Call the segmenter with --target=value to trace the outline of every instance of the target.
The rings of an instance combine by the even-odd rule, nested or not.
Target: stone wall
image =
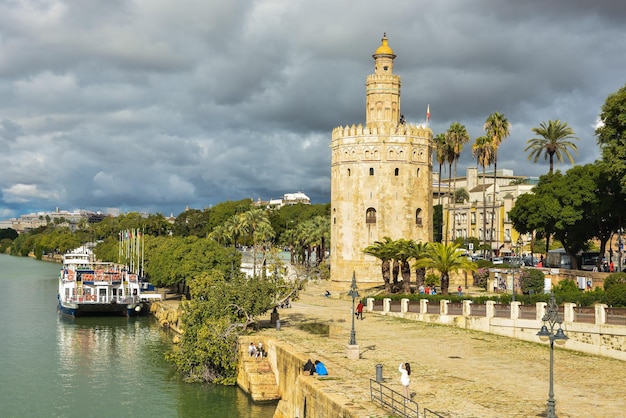
[[[545,302],[537,302],[537,319],[519,319],[519,302],[513,302],[512,318],[494,317],[494,301],[487,301],[486,316],[471,316],[471,301],[465,301],[462,315],[447,315],[447,300],[440,300],[439,313],[428,313],[428,300],[420,299],[420,313],[414,312],[408,312],[408,299],[402,299],[401,312],[390,312],[390,299],[384,299],[382,311],[374,311],[380,314],[399,317],[411,320],[452,326],[501,335],[526,341],[540,343],[537,333],[543,324],[541,318],[545,310]],[[562,327],[569,339],[562,348],[594,355],[598,355],[626,361],[626,326],[606,324],[602,317],[606,305],[596,305],[596,323],[592,324],[576,322],[566,319],[573,316],[574,304],[566,304]],[[373,313],[373,299],[369,298],[367,302],[367,310]]]
[[[321,377],[303,373],[302,369],[309,357],[292,346],[284,342],[266,338],[260,339],[268,353],[267,363],[275,379],[275,383],[280,400],[273,418],[331,417],[358,418],[363,417],[363,410],[357,405],[352,404],[350,399],[338,391],[334,385],[335,377]],[[237,382],[240,388],[250,395],[253,400],[270,400],[258,391],[263,387],[269,394],[272,390],[265,386],[256,384],[256,380],[259,376],[245,371],[250,369],[250,362],[255,362],[249,359],[247,348],[251,341],[257,344],[260,337],[240,337],[239,372]],[[263,362],[257,362],[260,366]]]

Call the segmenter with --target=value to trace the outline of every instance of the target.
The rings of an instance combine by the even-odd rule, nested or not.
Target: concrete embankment
[[[359,360],[348,360],[345,354],[352,324],[351,299],[324,298],[325,285],[312,283],[292,305],[292,309],[279,309],[281,328],[268,327],[241,342],[241,359],[242,363],[251,338],[256,343],[260,339],[269,352],[267,363],[256,370],[272,376],[264,382],[275,380],[280,398],[275,418],[314,416],[381,417],[390,416],[370,402],[370,379],[376,378],[376,365],[382,365],[384,384],[401,393],[398,366],[403,361],[412,365],[410,392],[422,411],[427,408],[447,417],[475,418],[544,416],[548,393],[549,349],[545,344],[522,341],[497,335],[369,313],[355,323],[356,337],[360,352]],[[554,387],[557,413],[560,418],[586,417],[624,418],[626,412],[624,361],[557,349],[554,354]],[[328,378],[304,375],[301,368],[307,358],[323,360],[329,371]],[[328,326],[327,334],[315,334],[302,324],[323,324]],[[252,386],[242,382],[241,386],[248,392]],[[261,320],[269,324],[269,314]],[[250,366],[240,365],[240,371]]]

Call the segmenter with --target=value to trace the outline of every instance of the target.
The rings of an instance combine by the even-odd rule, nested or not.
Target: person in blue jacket
[[[329,375],[325,366],[321,361],[317,360],[315,362],[315,372],[320,376],[324,376]]]

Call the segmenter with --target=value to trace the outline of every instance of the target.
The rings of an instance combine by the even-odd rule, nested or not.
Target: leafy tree
[[[414,253],[414,241],[404,239],[400,239],[393,242],[393,246],[394,258],[398,260],[400,265],[400,271],[402,278],[403,292],[407,294],[411,294],[410,283],[410,265],[408,260],[411,259]]]
[[[549,159],[549,173],[553,173],[554,161],[555,156],[558,162],[563,163],[566,156],[571,164],[574,165],[574,160],[571,154],[570,149],[577,153],[577,145],[571,140],[579,140],[575,136],[573,129],[568,126],[567,122],[562,122],[559,120],[550,120],[547,122],[541,122],[540,126],[531,129],[538,137],[532,138],[527,141],[528,145],[525,150],[526,152],[530,151],[528,159],[532,159],[535,164],[543,153],[545,159]]]
[[[448,295],[449,279],[450,273],[462,270],[476,271],[477,265],[468,259],[463,252],[459,250],[459,246],[453,244],[431,243],[423,257],[415,262],[415,268],[423,267],[435,269],[439,271],[442,291],[442,294]]]
[[[5,239],[13,240],[17,238],[19,235],[16,230],[15,230],[11,228],[7,228],[3,229],[0,229],[0,240]]]
[[[597,141],[601,148],[603,162],[610,171],[612,177],[618,180],[624,193],[626,193],[626,85],[616,92],[609,95],[602,107],[600,115],[601,124],[596,130]]]

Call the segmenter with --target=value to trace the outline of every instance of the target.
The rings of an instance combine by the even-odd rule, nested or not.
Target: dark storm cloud
[[[402,111],[410,123],[424,123],[427,104],[431,106],[431,127],[436,135],[457,120],[465,125],[473,139],[481,135],[485,118],[494,111],[504,112],[514,127],[499,151],[498,167],[514,169],[517,174],[540,175],[547,171],[546,164],[530,164],[523,152],[533,127],[552,118],[567,121],[580,137],[578,164],[590,163],[600,155],[593,133],[600,107],[608,95],[625,84],[626,48],[625,8],[613,1],[435,1],[392,0],[388,2],[332,0],[297,2],[287,0],[263,1],[117,1],[43,0],[36,2],[5,2],[0,5],[0,218],[37,210],[114,208],[178,214],[186,206],[201,208],[228,199],[281,197],[286,192],[304,191],[316,204],[330,201],[330,135],[333,127],[364,123],[365,77],[374,71],[372,55],[385,31],[397,56],[394,71],[402,77]],[[474,164],[468,143],[459,170]]]

